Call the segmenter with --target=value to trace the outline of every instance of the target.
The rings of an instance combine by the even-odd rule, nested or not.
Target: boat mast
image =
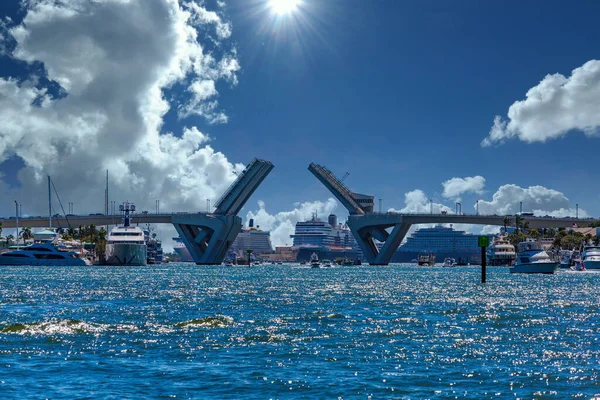
[[[49,227],[52,228],[52,214],[51,195],[51,180],[50,175],[47,176],[48,182],[48,195],[49,215]]]

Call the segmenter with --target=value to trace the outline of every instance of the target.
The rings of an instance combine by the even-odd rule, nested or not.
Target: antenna
[[[109,185],[108,168],[106,171],[106,179],[105,198],[105,215],[108,215],[109,213]]]
[[[346,172],[342,178],[341,177],[340,182],[342,182],[351,174],[348,172]]]

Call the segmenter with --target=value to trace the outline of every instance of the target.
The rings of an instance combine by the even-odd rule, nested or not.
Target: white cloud
[[[405,205],[402,209],[398,210],[391,208],[388,210],[392,212],[409,213],[430,213],[431,211],[438,214],[442,211],[452,212],[452,209],[440,203],[431,202],[431,205],[429,199],[422,190],[418,189],[405,193]]]
[[[320,219],[327,220],[328,216],[336,210],[338,204],[335,199],[331,198],[324,202],[320,201],[306,202],[296,204],[294,210],[280,212],[273,215],[269,214],[263,201],[258,201],[259,209],[255,211],[248,211],[246,218],[248,220],[253,217],[255,225],[259,225],[262,230],[271,231],[271,239],[273,246],[284,245],[292,245],[292,240],[289,236],[294,233],[296,223],[310,219],[315,212]]]
[[[109,168],[112,198],[117,201],[134,200],[140,209],[153,209],[155,199],[161,199],[161,209],[181,211],[203,210],[207,198],[216,199],[228,186],[244,165],[232,163],[209,145],[210,138],[193,125],[178,132],[162,132],[165,113],[177,109],[182,118],[191,115],[203,116],[209,123],[227,122],[227,116],[217,103],[219,84],[235,85],[240,67],[235,49],[225,41],[231,34],[231,26],[220,13],[205,9],[204,2],[166,0],[75,0],[69,1],[37,0],[23,3],[26,13],[22,23],[0,31],[3,39],[0,51],[10,39],[13,59],[43,65],[49,79],[59,84],[63,91],[58,97],[51,89],[41,86],[35,75],[26,79],[0,78],[0,162],[15,156],[23,159],[25,166],[18,174],[22,189],[10,189],[0,183],[0,197],[19,199],[28,214],[45,214],[44,176],[50,174],[64,198],[76,202],[78,212],[98,212],[104,209],[103,188],[104,170]],[[0,215],[11,213],[6,204],[0,204]]]
[[[444,189],[442,195],[446,198],[457,198],[462,194],[471,192],[474,193],[481,194],[485,185],[485,178],[479,176],[460,178],[455,177],[446,181],[442,183]]]
[[[479,207],[480,213],[484,214],[513,215],[520,211],[520,202],[522,202],[523,212],[532,212],[536,215],[541,216],[545,215],[556,216],[575,216],[576,212],[575,208],[571,206],[567,197],[561,192],[541,186],[532,186],[525,188],[512,184],[508,184],[500,187],[494,194],[491,201],[479,200]],[[580,208],[579,213],[579,217],[587,217],[586,211]]]
[[[600,132],[600,64],[600,60],[592,60],[573,70],[571,76],[567,78],[561,74],[547,75],[539,84],[528,91],[525,100],[517,101],[509,108],[507,121],[497,115],[488,136],[482,142],[482,146],[489,146],[495,144],[502,144],[505,140],[516,137],[525,142],[543,142],[561,137],[573,130],[581,131],[588,136],[597,136]]]

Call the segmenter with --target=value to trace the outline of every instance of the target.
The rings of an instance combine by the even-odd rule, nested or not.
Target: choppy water
[[[479,284],[479,268],[349,267],[316,270],[291,266],[245,267],[202,267],[175,264],[132,268],[104,267],[55,268],[33,267],[0,267],[0,395],[4,398],[144,398],[401,398],[590,398],[599,393],[600,345],[600,273],[561,272],[553,276],[510,275],[507,269],[488,269],[488,284]]]

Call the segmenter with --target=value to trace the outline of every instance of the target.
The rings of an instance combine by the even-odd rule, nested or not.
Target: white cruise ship
[[[144,233],[142,229],[136,226],[131,226],[131,220],[136,206],[127,202],[122,205],[119,208],[123,215],[123,224],[116,227],[109,233],[107,241],[105,259],[106,265],[133,265],[138,266],[147,264],[147,248],[144,237]]]
[[[180,237],[172,237],[175,242],[173,249],[178,256],[180,257],[182,262],[192,262],[194,261],[189,251],[185,245],[182,241]]]
[[[249,220],[248,228],[243,228],[237,236],[230,249],[230,253],[234,253],[238,256],[244,257],[246,254],[246,250],[252,250],[254,255],[269,254],[274,253],[270,237],[270,232],[260,230],[258,226],[254,227],[254,223],[253,218]]]

